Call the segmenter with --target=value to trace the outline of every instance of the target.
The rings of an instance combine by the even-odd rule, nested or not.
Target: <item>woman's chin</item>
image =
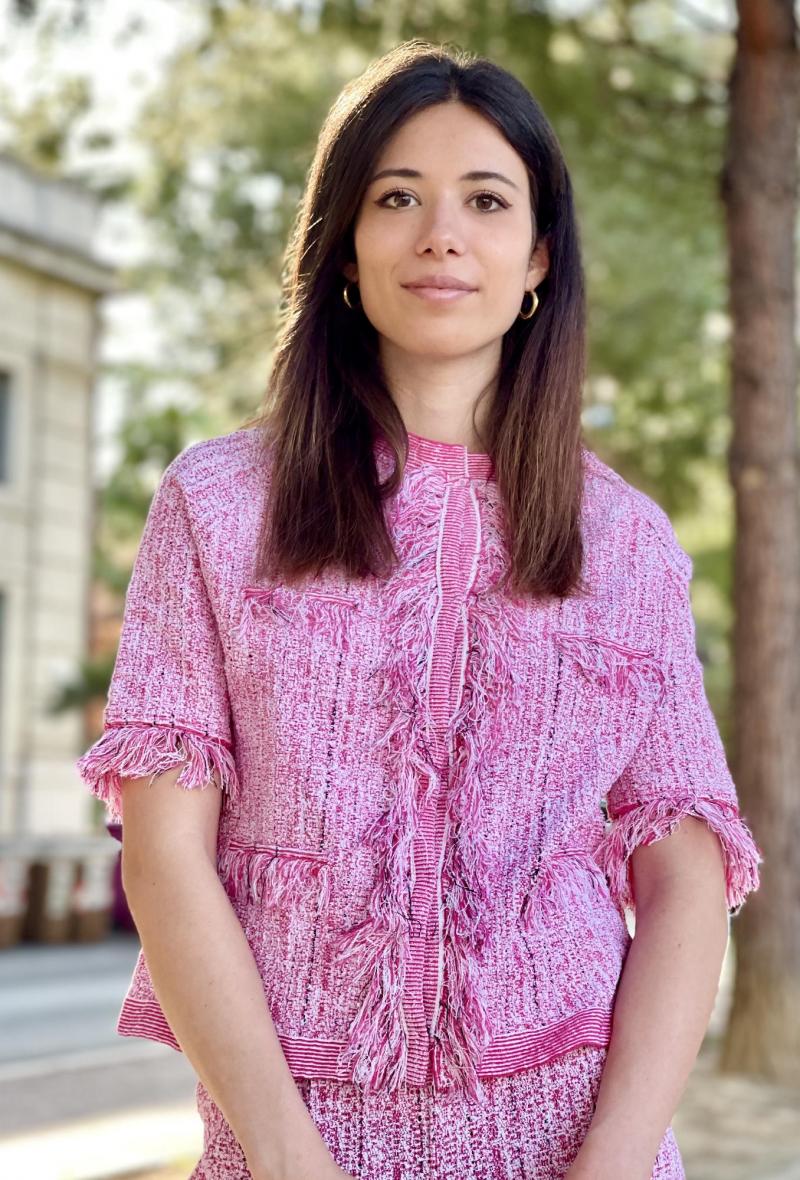
[[[440,325],[430,331],[424,330],[410,332],[401,339],[392,340],[394,348],[410,355],[443,358],[455,358],[475,351],[476,334],[461,330],[451,333],[445,333]]]

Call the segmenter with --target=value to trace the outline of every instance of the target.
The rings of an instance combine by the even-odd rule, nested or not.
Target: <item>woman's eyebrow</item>
[[[505,175],[495,171],[473,170],[462,175],[459,180],[479,181],[488,180],[498,180],[518,190],[519,186]],[[397,167],[385,169],[375,174],[368,180],[369,185],[380,179],[390,176],[409,178],[421,178],[422,174],[418,170]]]

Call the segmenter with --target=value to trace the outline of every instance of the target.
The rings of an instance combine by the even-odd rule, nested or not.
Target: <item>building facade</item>
[[[87,808],[75,786],[74,753],[84,739],[84,716],[79,709],[53,715],[49,707],[62,685],[72,679],[88,648],[93,506],[93,396],[102,297],[118,289],[113,267],[94,252],[100,213],[99,199],[77,183],[42,176],[8,154],[0,154],[0,535],[0,836],[85,832]]]

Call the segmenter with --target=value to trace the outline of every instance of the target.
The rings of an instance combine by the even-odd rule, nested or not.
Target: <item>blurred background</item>
[[[118,1035],[114,1026],[140,945],[120,886],[118,836],[77,777],[73,762],[99,734],[128,580],[152,493],[167,463],[190,442],[236,429],[261,403],[277,319],[283,250],[322,119],[342,86],[389,46],[415,35],[485,53],[517,74],[540,100],[559,137],[574,182],[588,284],[590,369],[585,391],[585,435],[600,455],[667,510],[696,567],[692,589],[698,652],[746,816],[766,857],[760,890],[734,919],[712,1023],[674,1123],[690,1180],[800,1180],[800,497],[798,493],[796,260],[798,91],[797,11],[788,0],[282,0],[0,0],[0,715],[0,1176],[35,1180],[187,1177],[203,1147],[191,1065],[170,1047]]]

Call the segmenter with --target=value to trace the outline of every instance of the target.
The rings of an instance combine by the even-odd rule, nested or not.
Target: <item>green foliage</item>
[[[557,131],[573,179],[587,274],[590,341],[585,423],[590,443],[626,477],[653,496],[690,531],[709,487],[725,479],[724,456],[728,438],[725,243],[717,192],[726,118],[726,77],[734,40],[710,21],[688,24],[668,0],[598,0],[570,18],[565,5],[536,0],[515,6],[500,0],[445,0],[400,4],[393,0],[327,0],[317,10],[278,8],[252,0],[195,0],[198,34],[177,53],[143,111],[135,136],[147,162],[127,179],[100,177],[95,184],[108,198],[132,200],[147,225],[153,243],[147,260],[127,273],[130,285],[149,294],[169,332],[172,377],[185,379],[195,393],[192,423],[212,433],[235,427],[261,400],[276,322],[282,255],[322,119],[341,86],[392,43],[415,35],[483,52],[518,75],[539,100]],[[164,375],[131,370],[116,375],[127,384],[132,408],[123,433],[120,468],[105,491],[98,573],[119,586],[123,576],[108,557],[117,538],[133,539],[140,528],[154,471],[178,445],[183,409],[174,416],[144,413],[148,384]],[[716,588],[717,605],[727,602],[728,506],[721,505],[696,556],[697,579]],[[80,114],[82,93],[76,81],[71,105],[59,111],[40,107],[19,120],[21,142],[48,157],[48,132],[61,144],[65,125]],[[716,606],[708,624],[718,654],[725,630]]]
[[[657,23],[658,4],[595,5],[585,19],[558,19],[544,3],[526,9],[453,0],[447,4],[398,9],[385,3],[323,5],[319,27],[306,32],[303,14],[244,3],[212,6],[208,29],[178,57],[140,124],[153,163],[138,192],[140,209],[159,234],[158,261],[148,267],[151,288],[183,291],[197,312],[194,345],[211,349],[210,387],[228,390],[222,401],[244,415],[257,399],[275,322],[280,262],[289,226],[323,115],[342,84],[390,41],[416,34],[486,52],[518,74],[537,96],[558,132],[574,182],[585,253],[590,313],[591,374],[586,393],[586,425],[592,442],[671,512],[689,511],[698,503],[697,459],[719,462],[727,439],[723,343],[707,330],[725,311],[724,240],[715,196],[724,122],[717,81],[729,47],[725,39],[698,38],[696,31],[669,34],[662,15],[658,43],[630,44],[632,22],[648,9]],[[272,183],[274,196],[266,207],[253,195]]]
[[[523,7],[481,0],[405,5],[379,0],[354,4],[330,0],[316,14],[241,0],[196,0],[197,35],[178,52],[144,109],[135,135],[148,163],[124,181],[105,178],[97,184],[109,197],[132,200],[153,238],[148,260],[127,272],[129,285],[150,294],[169,333],[176,368],[191,381],[212,422],[230,426],[253,410],[263,390],[275,327],[283,250],[321,121],[341,86],[387,46],[413,34],[487,53],[516,73],[538,98],[559,134],[573,180],[584,246],[590,315],[590,377],[586,392],[586,427],[593,444],[672,512],[688,512],[698,504],[703,457],[719,465],[727,441],[725,340],[708,326],[724,323],[726,280],[724,241],[716,192],[726,114],[724,85],[733,39],[710,22],[682,23],[671,4],[631,0],[580,5],[581,16],[564,16],[567,6],[533,0]],[[86,107],[88,89],[74,78],[59,97],[59,114],[40,107],[17,117],[22,150],[36,142],[46,157],[47,123],[58,140]]]

